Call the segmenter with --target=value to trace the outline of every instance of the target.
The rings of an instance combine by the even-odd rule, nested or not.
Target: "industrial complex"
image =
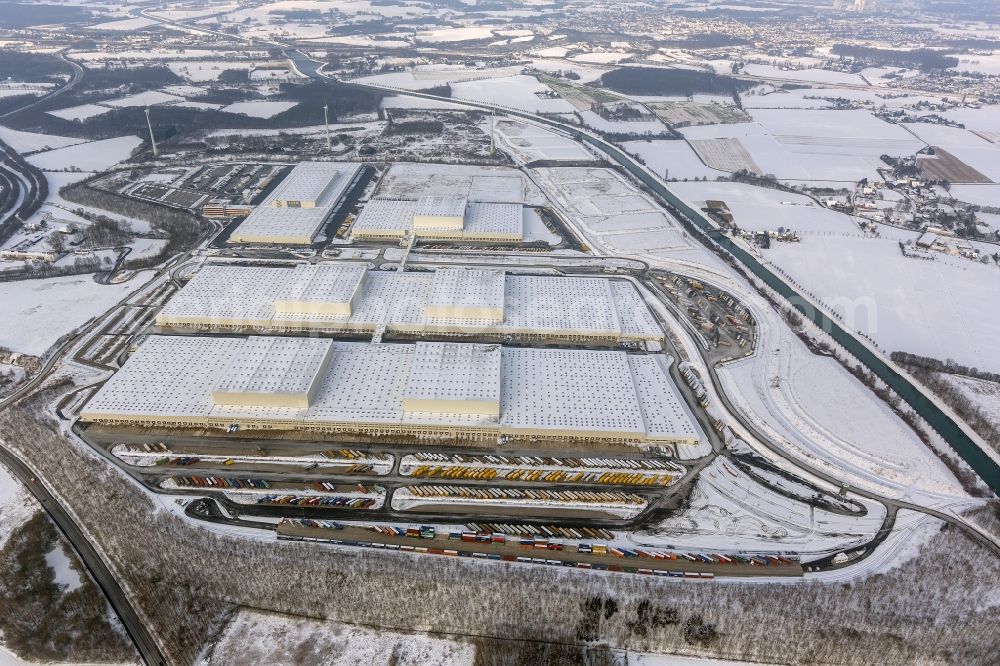
[[[414,344],[380,344],[286,337],[151,336],[113,377],[106,382],[80,413],[84,421],[122,425],[303,430],[373,436],[406,436],[451,438],[468,442],[512,438],[621,442],[642,445],[695,445],[701,440],[693,417],[668,376],[669,356],[607,351],[524,348],[452,342],[418,342]]]
[[[229,241],[235,243],[246,243],[296,245],[310,245],[360,174],[361,166],[353,163],[319,162],[304,162],[297,165],[260,204],[249,215],[230,236]]]
[[[415,201],[384,199],[374,199],[368,202],[352,227],[351,238],[358,240],[390,240],[403,238],[411,234],[418,238],[432,240],[498,241],[521,241],[523,237],[523,205],[514,203],[469,202],[466,197],[450,197],[428,196]]]
[[[433,271],[377,271],[360,262],[323,262],[285,267],[254,267],[206,264],[158,314],[155,323],[162,327],[269,333],[316,331],[372,335],[380,332],[407,335],[490,336],[532,341],[558,339],[573,343],[663,342],[664,333],[633,283],[622,278],[518,275],[495,269],[440,268]]]

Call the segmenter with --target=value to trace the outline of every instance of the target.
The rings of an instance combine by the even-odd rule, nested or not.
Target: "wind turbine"
[[[325,102],[323,107],[324,113],[325,130],[326,138],[326,147],[327,151],[331,151],[331,141],[329,125],[328,112],[328,103]]]
[[[152,148],[153,156],[157,157],[159,153],[158,150],[151,124],[150,115],[150,108],[147,106],[145,109],[145,114],[149,131]]]

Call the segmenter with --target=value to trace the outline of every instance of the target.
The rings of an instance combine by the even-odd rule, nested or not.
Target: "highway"
[[[4,113],[0,115],[0,119],[9,117],[26,110],[32,108],[61,95],[75,87],[82,80],[84,73],[84,69],[77,63],[66,58],[63,50],[57,55],[66,63],[70,66],[72,73],[70,80],[58,88],[47,94],[37,98],[22,106]]]

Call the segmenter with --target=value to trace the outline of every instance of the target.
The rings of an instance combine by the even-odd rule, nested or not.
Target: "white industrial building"
[[[328,162],[304,162],[297,165],[265,199],[237,228],[230,236],[230,242],[290,245],[308,245],[312,242],[359,174],[361,166],[357,164]]]
[[[459,343],[376,344],[297,338],[151,336],[82,409],[82,420],[107,424],[178,427],[227,427],[235,423],[244,428],[305,430],[378,436],[430,436],[489,441],[502,436],[530,439],[609,441],[642,444],[698,444],[699,430],[668,375],[669,357],[610,351],[542,349]]]
[[[601,277],[541,276],[508,274],[500,270],[449,268],[423,272],[369,271],[366,264],[354,262],[324,262],[286,267],[253,267],[207,264],[157,313],[156,324],[163,327],[225,331],[278,333],[305,331],[370,335],[379,331],[409,336],[442,335],[507,337],[530,340],[596,343],[663,341],[664,333],[634,284],[624,279]]]
[[[385,199],[373,199],[364,206],[361,213],[351,227],[351,238],[357,240],[395,240],[411,234],[421,239],[436,240],[514,242],[523,240],[523,205],[513,203],[472,203],[463,197],[425,197],[416,201]]]

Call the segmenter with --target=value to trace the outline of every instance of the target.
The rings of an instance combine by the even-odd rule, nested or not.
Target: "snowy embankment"
[[[239,610],[218,639],[198,661],[198,666],[214,666],[231,663],[233,655],[239,654],[242,660],[254,664],[313,663],[329,666],[354,666],[358,664],[396,664],[400,666],[473,666],[476,650],[470,643],[418,634],[375,630],[332,622],[244,610]]]
[[[110,308],[140,285],[147,274],[143,273],[127,283],[108,285],[97,284],[90,275],[85,275],[7,282],[0,282],[0,301],[3,305],[5,322],[0,328],[0,345],[28,355],[42,356],[61,336],[69,333]]]
[[[12,476],[9,469],[0,464],[0,550],[2,550],[7,540],[15,529],[27,521],[40,507],[20,482]]]

